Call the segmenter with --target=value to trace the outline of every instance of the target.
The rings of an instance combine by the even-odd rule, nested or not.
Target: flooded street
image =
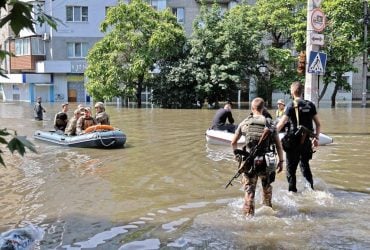
[[[14,129],[21,135],[26,135],[36,146],[38,153],[27,153],[24,158],[7,153],[3,155],[7,164],[6,168],[0,167],[0,232],[24,226],[31,223],[44,229],[45,236],[36,249],[370,249],[370,219],[370,167],[370,108],[362,108],[344,104],[334,109],[320,107],[319,112],[323,132],[335,139],[333,144],[320,147],[311,160],[315,191],[308,190],[300,172],[297,170],[298,194],[289,193],[284,171],[278,175],[273,185],[273,210],[259,205],[260,182],[256,194],[256,217],[246,220],[241,213],[243,193],[237,180],[234,185],[225,190],[225,185],[234,174],[237,166],[233,159],[231,147],[206,144],[205,131],[209,126],[215,111],[206,109],[188,110],[140,109],[110,106],[106,107],[113,126],[122,129],[127,136],[125,148],[108,150],[63,147],[32,139],[33,131],[52,129],[54,115],[60,108],[60,104],[43,104],[47,111],[44,121],[33,121],[33,105],[28,103],[0,103],[0,127]],[[242,121],[250,111],[245,109],[234,109],[233,114],[236,122]],[[70,118],[77,104],[70,104]]]

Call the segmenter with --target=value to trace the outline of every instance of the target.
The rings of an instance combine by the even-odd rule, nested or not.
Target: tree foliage
[[[196,82],[194,75],[192,74],[193,70],[192,64],[188,62],[187,57],[189,54],[189,45],[186,45],[182,53],[166,61],[162,61],[158,62],[157,67],[160,68],[160,72],[152,75],[153,77],[150,86],[152,89],[152,101],[161,107],[166,108],[190,108],[194,107],[194,103],[199,99],[195,90]]]
[[[299,37],[305,37],[306,25],[306,0],[258,0],[256,4],[256,11],[258,15],[258,20],[263,25],[262,29],[271,43],[271,46],[275,48],[283,48],[291,45],[295,39],[297,42]],[[304,49],[306,45],[301,43],[296,49]]]
[[[357,70],[353,65],[354,59],[360,55],[364,48],[362,33],[363,25],[359,21],[363,14],[363,2],[356,0],[333,0],[331,1],[324,1],[322,7],[327,18],[327,25],[324,32],[325,38],[325,45],[323,49],[327,55],[326,69],[324,77],[324,87],[319,97],[319,101],[324,95],[329,83],[334,83],[335,85],[334,90],[331,96],[331,106],[335,107],[335,101],[338,90],[342,88],[349,91],[351,88],[347,81],[342,77],[344,73]]]
[[[29,141],[27,140],[25,136],[18,136],[16,131],[10,132],[5,127],[4,129],[0,129],[0,142],[1,144],[5,144],[11,153],[18,152],[22,157],[26,152],[26,148],[33,152],[36,152],[34,145]],[[1,154],[5,153],[0,149],[0,164],[5,165],[4,161],[1,155]],[[12,139],[8,140],[5,139],[9,137]]]
[[[145,2],[141,0],[134,0],[127,4],[121,2],[116,6],[110,8],[105,19],[101,25],[101,31],[106,33],[105,37],[95,45],[89,53],[87,58],[88,66],[85,73],[88,78],[86,86],[87,90],[94,98],[101,99],[108,99],[115,96],[119,96],[132,97],[134,94],[140,108],[141,104],[141,94],[144,84],[149,82],[151,78],[150,72],[156,62],[165,61],[177,54],[181,52],[185,41],[185,36],[183,28],[178,24],[176,18],[168,10],[160,12],[155,10]]]
[[[193,22],[193,32],[185,49],[183,31],[170,12],[158,12],[139,0],[134,0],[128,5],[122,4],[109,10],[106,20],[102,23],[102,31],[107,32],[106,36],[90,51],[88,58],[88,67],[86,74],[89,80],[87,87],[90,94],[97,99],[109,99],[115,96],[136,97],[139,103],[143,85],[153,87],[153,102],[163,107],[192,107],[196,100],[202,100],[206,98],[212,103],[231,98],[244,80],[256,76],[259,88],[265,91],[259,93],[271,107],[273,90],[288,91],[290,83],[295,80],[304,81],[304,76],[297,74],[298,53],[306,49],[307,0],[258,0],[253,7],[243,1],[235,7],[225,12],[216,4],[210,6],[201,1],[200,15]],[[361,50],[361,24],[357,23],[361,14],[362,1],[350,0],[323,1],[322,7],[328,18],[328,26],[325,31],[325,45],[322,49],[328,54],[327,69],[324,78],[325,83],[321,98],[330,82],[335,82],[335,87],[332,97],[334,101],[337,89],[349,87],[342,77],[343,73],[353,70],[352,62]],[[261,64],[266,64],[268,71],[268,78],[258,70]],[[160,68],[159,74],[150,74],[154,64]]]
[[[272,100],[272,94],[273,90],[279,90],[286,92],[289,88],[291,82],[300,78],[296,71],[297,57],[293,56],[293,49],[298,51],[305,50],[306,24],[306,0],[259,0],[256,4],[255,9],[258,16],[258,21],[262,26],[260,32],[264,33],[265,39],[264,43],[265,53],[260,60],[267,65],[269,76],[268,81],[259,78],[259,88],[264,90],[262,97],[266,99],[267,103],[271,108]]]
[[[41,24],[46,23],[55,29],[57,28],[57,19],[43,12],[41,8],[37,8],[33,9],[33,5],[27,2],[16,0],[0,0],[0,9],[3,9],[9,12],[1,18],[0,23],[0,27],[1,27],[8,23],[15,34],[18,35],[22,29],[28,29],[34,32],[34,26],[37,24]]]
[[[2,27],[8,23],[16,36],[23,29],[28,29],[34,32],[34,25],[37,24],[48,23],[52,28],[56,29],[58,20],[46,14],[39,8],[34,11],[31,4],[24,2],[16,0],[0,0],[0,12],[3,8],[5,12],[9,11],[0,21],[0,27]],[[8,148],[11,153],[18,152],[22,157],[28,148],[31,152],[36,152],[34,145],[23,136],[19,136],[16,131],[10,132],[5,128],[0,130],[0,144],[4,144]],[[4,59],[8,52],[4,50],[0,50],[0,59]],[[2,155],[4,153],[0,148],[0,164],[5,165]],[[6,139],[10,137],[10,141]],[[0,75],[4,76],[1,72]]]
[[[245,4],[239,5],[225,13],[223,13],[219,5],[213,4],[210,9],[209,6],[203,4],[200,10],[200,14],[195,20],[193,24],[193,32],[192,36],[189,40],[190,49],[186,57],[176,64],[172,66],[167,76],[167,86],[177,86],[177,92],[171,92],[171,99],[175,100],[177,94],[186,94],[193,102],[207,98],[209,103],[213,103],[218,104],[218,101],[230,98],[232,93],[240,87],[240,83],[255,71],[255,67],[260,49],[261,35],[256,27],[255,16],[250,6]],[[195,92],[192,96],[185,88]],[[189,106],[189,102],[185,105]]]

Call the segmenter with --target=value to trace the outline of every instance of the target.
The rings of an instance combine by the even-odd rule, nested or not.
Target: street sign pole
[[[317,74],[308,73],[309,61],[309,56],[307,56],[306,58],[306,62],[305,83],[305,87],[304,98],[313,102],[317,105],[318,105],[318,96],[319,92],[318,85],[318,79],[319,79]],[[311,21],[311,14],[314,8],[314,4],[313,0],[308,0],[307,3],[307,25],[306,38],[307,36],[306,43],[306,55],[310,55],[311,50],[312,51],[318,51],[319,49],[319,45],[315,45],[312,43],[310,38],[312,33],[314,32]]]

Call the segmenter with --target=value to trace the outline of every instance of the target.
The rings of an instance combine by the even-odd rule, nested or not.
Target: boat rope
[[[98,138],[100,139],[101,144],[105,147],[109,147],[115,143],[115,140],[112,140],[110,143],[106,144],[104,142],[101,136],[99,135],[101,134],[98,134]]]

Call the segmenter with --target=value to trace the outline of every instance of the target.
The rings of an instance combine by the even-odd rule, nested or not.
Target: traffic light
[[[301,51],[298,57],[298,62],[297,71],[299,75],[301,75],[305,74],[306,60],[306,55],[305,51]]]

